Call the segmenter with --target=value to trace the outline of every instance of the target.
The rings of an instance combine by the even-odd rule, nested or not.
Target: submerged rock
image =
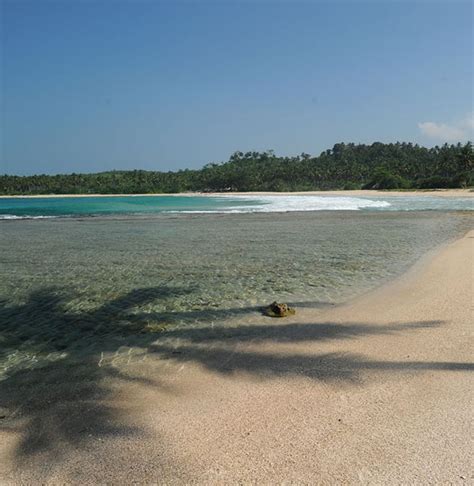
[[[285,303],[279,303],[275,301],[275,302],[264,308],[264,314],[271,317],[286,317],[290,315],[295,315],[295,309],[291,308]]]

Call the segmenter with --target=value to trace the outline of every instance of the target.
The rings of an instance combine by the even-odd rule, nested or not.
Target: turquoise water
[[[87,216],[151,214],[169,211],[209,211],[218,209],[225,211],[235,206],[235,201],[225,198],[165,196],[115,196],[113,197],[85,197],[51,198],[10,198],[0,199],[0,213],[5,219],[9,217],[30,217]],[[243,206],[252,204],[252,201],[242,201]]]
[[[293,195],[285,196],[242,196],[229,195],[225,196],[138,196],[86,197],[50,198],[0,198],[0,219],[20,219],[66,217],[151,215],[165,213],[229,213],[309,211],[326,210],[399,211],[428,210],[472,210],[474,198],[465,197],[451,198],[427,196],[378,196],[370,197]]]
[[[463,233],[473,225],[471,213],[432,211],[419,212],[369,211],[307,211],[290,213],[200,214],[158,214],[136,217],[111,217],[10,220],[0,221],[0,375],[6,377],[24,370],[40,368],[58,360],[82,360],[88,357],[96,362],[132,349],[145,353],[153,342],[169,335],[169,329],[199,327],[224,337],[226,326],[247,326],[268,319],[261,316],[260,307],[274,300],[288,301],[301,308],[339,303],[368,290],[402,272],[425,252]]]

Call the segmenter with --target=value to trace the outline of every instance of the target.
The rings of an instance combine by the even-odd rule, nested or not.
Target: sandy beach
[[[225,193],[231,195],[269,195],[276,196],[303,195],[326,196],[347,196],[354,197],[361,196],[365,197],[376,196],[378,197],[383,196],[391,197],[402,196],[406,197],[411,196],[426,196],[449,197],[474,197],[474,191],[470,189],[440,189],[436,190],[414,190],[410,191],[374,190],[346,190],[324,191],[285,192],[241,192]],[[221,195],[224,193],[209,193],[213,195]]]
[[[46,383],[46,392],[34,398],[39,402],[29,415],[2,416],[0,435],[0,483],[5,484],[95,484],[99,483],[222,484],[276,483],[321,484],[466,484],[473,480],[472,425],[473,411],[472,316],[474,231],[423,259],[404,276],[343,306],[322,306],[319,310],[299,308],[295,317],[280,319],[263,318],[260,326],[227,328],[211,336],[197,329],[173,333],[155,344],[156,357],[129,362],[130,375],[117,374],[91,393],[86,382],[79,387],[73,378],[78,371]],[[22,392],[25,400],[31,400],[26,384]]]
[[[155,194],[151,193],[147,194],[53,194],[31,195],[0,195],[0,198],[54,198],[97,197],[122,197],[126,196],[131,197],[158,196],[196,196],[200,195],[207,196],[224,196],[243,195],[247,196],[270,195],[274,196],[303,195],[328,196],[405,196],[414,195],[421,196],[458,197],[474,197],[474,190],[470,189],[439,189],[437,190],[390,191],[370,190],[348,190],[326,191],[285,192],[226,192],[210,193],[192,192],[168,194]]]
[[[1,4],[1,91],[4,95],[0,131],[0,486],[387,486],[474,486],[474,144],[472,1],[243,1],[7,0]]]

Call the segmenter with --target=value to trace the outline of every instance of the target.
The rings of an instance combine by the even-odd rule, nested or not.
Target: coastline
[[[21,429],[0,431],[1,455],[0,478],[7,482],[94,483],[112,481],[126,482],[207,483],[218,484],[264,482],[379,484],[438,483],[461,484],[469,480],[473,456],[468,437],[472,428],[472,310],[474,230],[425,256],[402,276],[341,306],[317,309],[297,309],[296,316],[282,320],[265,318],[265,326],[247,326],[234,334],[199,341],[199,332],[182,339],[179,345],[159,341],[156,345],[156,358],[129,368],[140,373],[140,380],[112,382],[114,395],[103,399],[113,404],[114,418],[123,430],[134,430],[132,434],[105,435],[81,445],[58,440],[61,460],[44,467],[45,455],[29,455],[19,464],[14,452],[21,442]]]
[[[249,192],[211,192],[207,193],[201,192],[170,193],[128,194],[53,194],[31,195],[0,195],[0,199],[9,198],[70,198],[113,197],[141,197],[180,196],[218,196],[222,197],[243,196],[289,196],[293,195],[298,196],[349,196],[353,197],[362,196],[366,197],[375,196],[386,196],[390,197],[394,196],[427,196],[450,197],[474,197],[474,189],[439,189],[437,190],[393,191],[389,190],[384,191],[380,190],[346,190],[312,191],[280,192],[267,192],[263,191]]]
[[[250,196],[254,195],[289,196],[293,195],[324,196],[346,196],[355,197],[360,196],[367,197],[374,196],[378,197],[383,196],[392,197],[427,196],[450,197],[474,197],[474,190],[468,189],[441,189],[437,190],[417,190],[409,191],[356,190],[314,191],[290,192],[244,192],[226,193],[230,195],[241,195]],[[222,193],[208,193],[213,196],[222,195]]]

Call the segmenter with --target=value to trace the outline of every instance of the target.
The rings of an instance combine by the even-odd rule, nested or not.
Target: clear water
[[[163,214],[121,217],[70,218],[0,221],[0,376],[7,377],[24,370],[45,366],[52,362],[93,356],[96,362],[125,350],[135,349],[145,353],[151,343],[166,336],[170,329],[200,327],[224,334],[226,325],[249,325],[262,320],[259,307],[276,299],[294,303],[301,307],[338,303],[363,292],[400,273],[427,251],[465,232],[472,224],[472,212],[317,211],[273,214],[262,212],[246,214]]]
[[[474,198],[470,197],[453,198],[426,196],[378,196],[370,197],[295,195],[282,196],[227,196],[135,196],[48,198],[0,198],[0,219],[20,219],[66,217],[143,215],[144,216],[163,213],[231,213],[336,210],[398,211],[427,210],[474,210]]]

